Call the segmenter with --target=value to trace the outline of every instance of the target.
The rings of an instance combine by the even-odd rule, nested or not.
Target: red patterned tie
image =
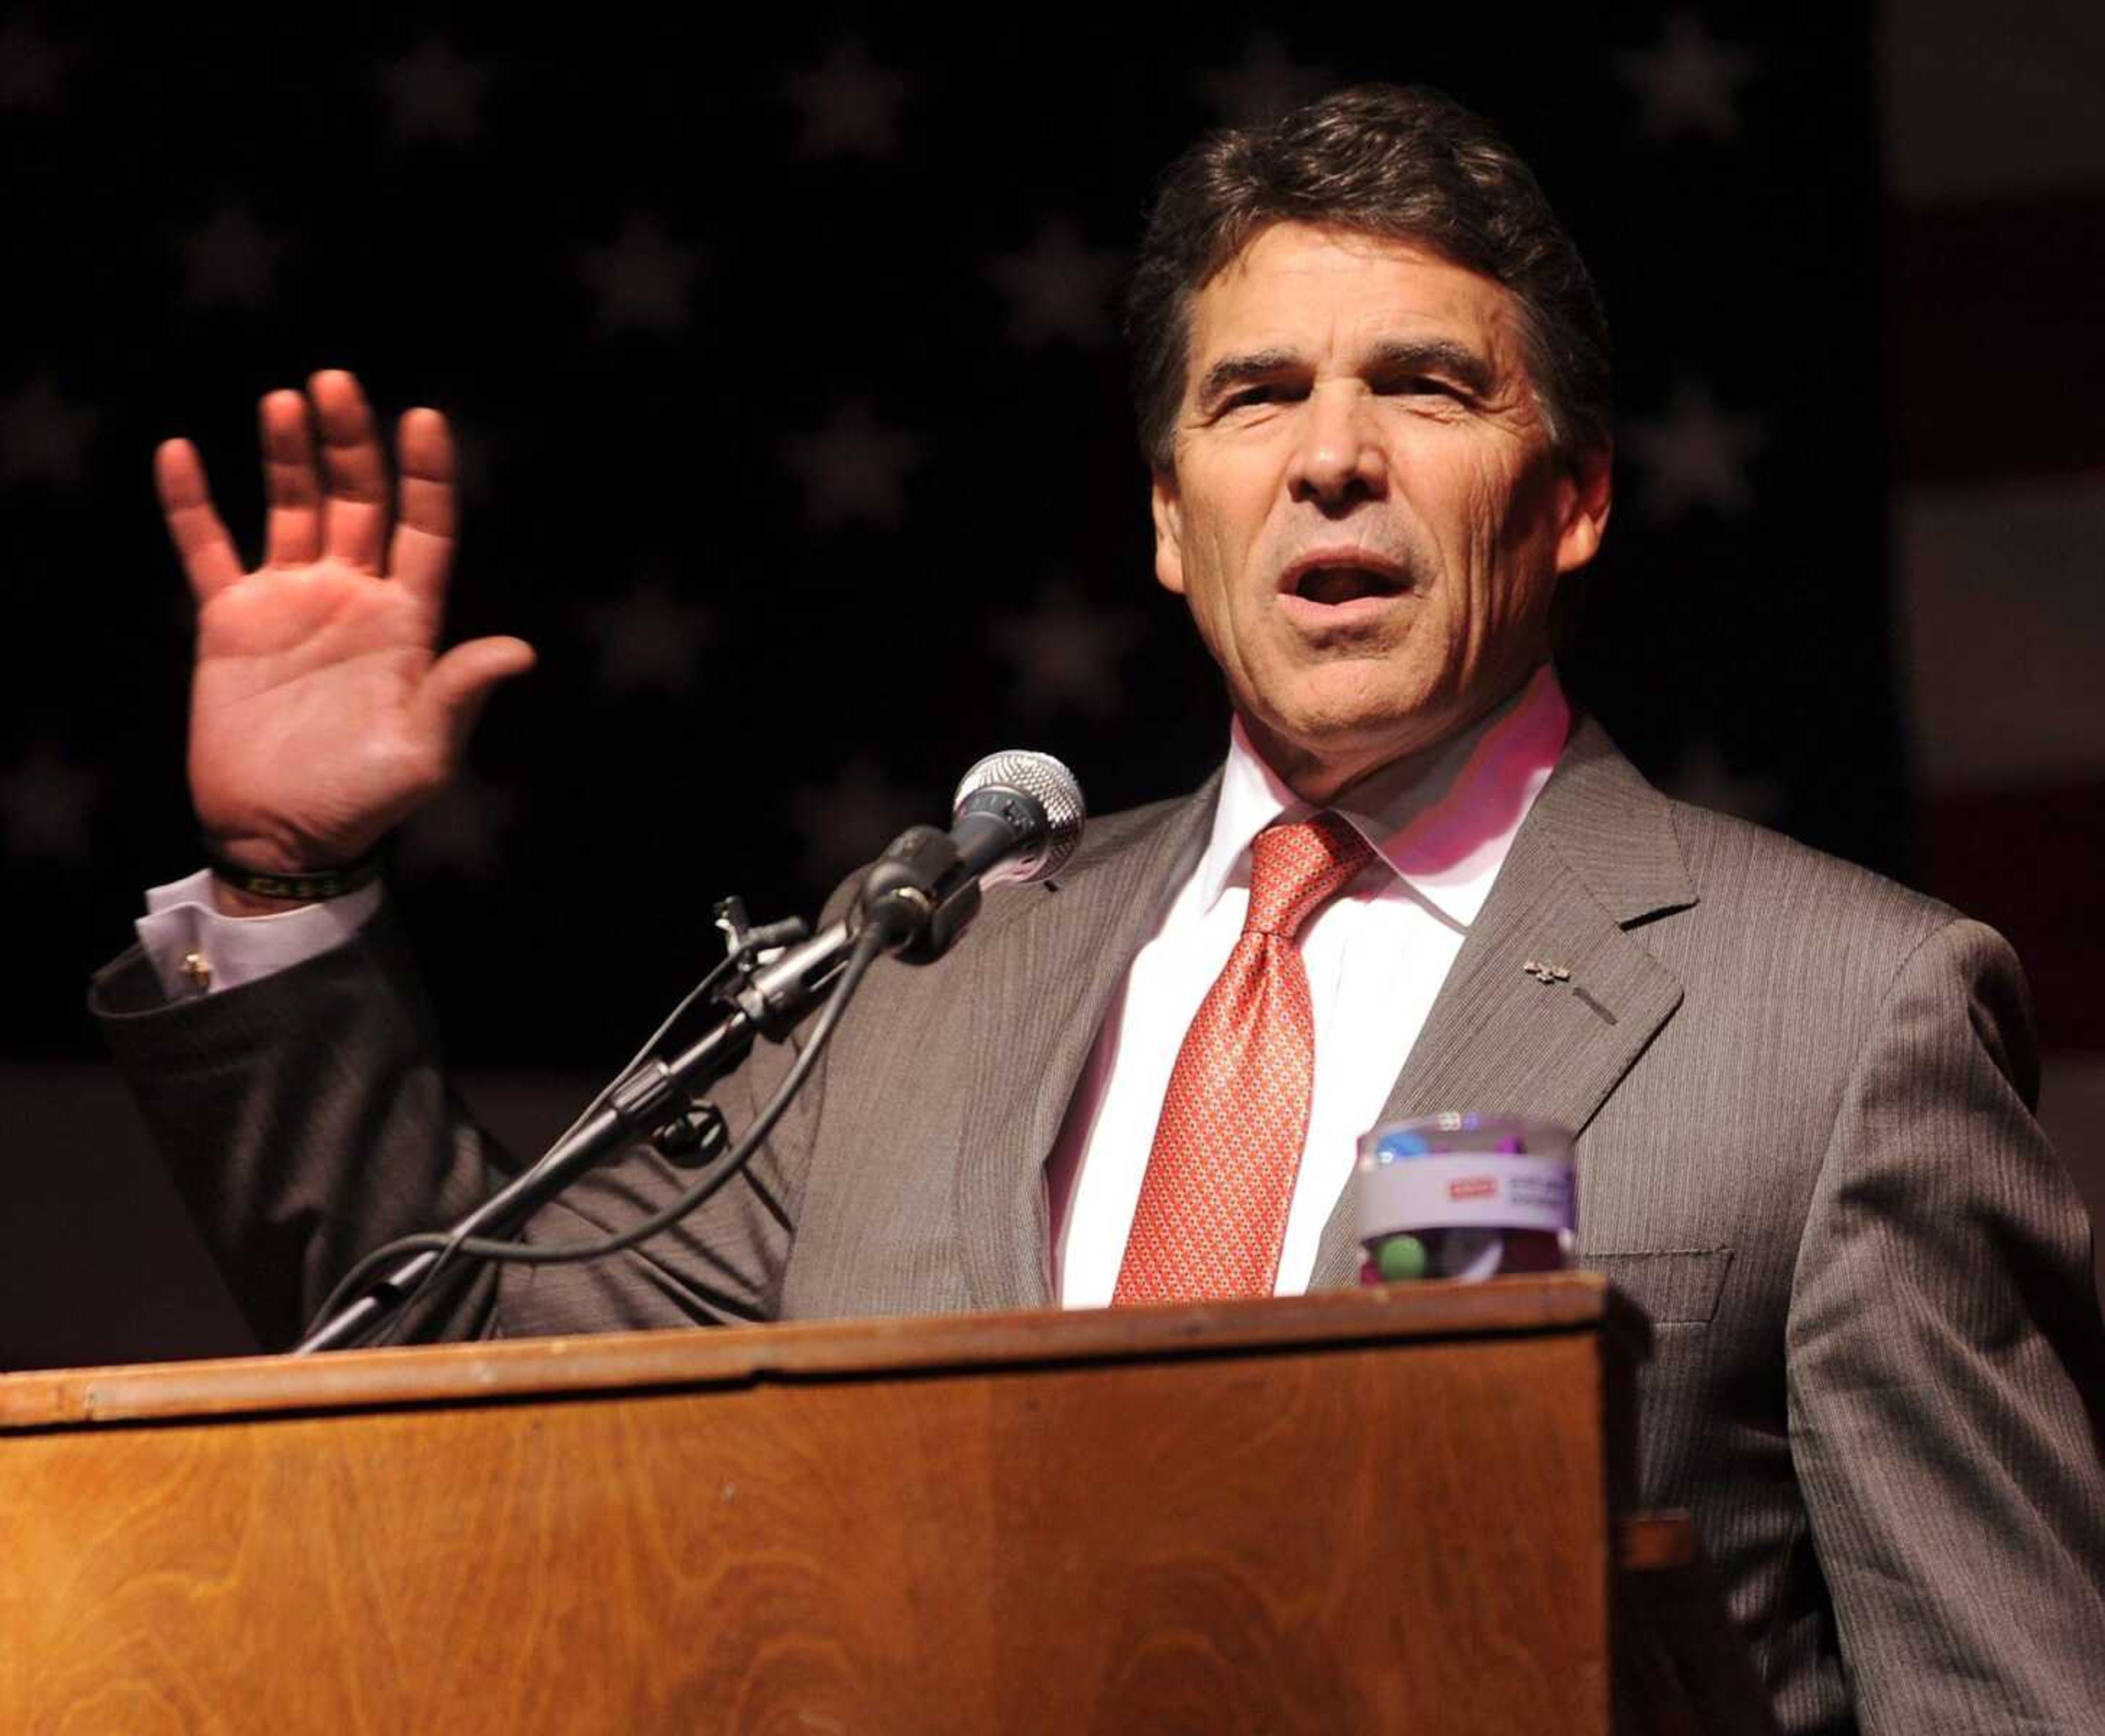
[[[1112,1301],[1114,1305],[1271,1294],[1274,1285],[1294,1185],[1306,1136],[1314,1072],[1313,1026],[1307,975],[1295,937],[1315,912],[1357,876],[1372,856],[1370,846],[1343,818],[1327,811],[1294,824],[1270,827],[1253,841],[1249,905],[1243,933],[1189,1028],[1172,1073]]]

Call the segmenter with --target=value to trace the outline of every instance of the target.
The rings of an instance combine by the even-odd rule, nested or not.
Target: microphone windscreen
[[[1035,849],[1003,864],[987,877],[985,883],[1035,881],[1052,877],[1072,857],[1081,836],[1087,810],[1079,782],[1069,768],[1052,756],[1030,750],[1009,749],[987,755],[967,770],[952,798],[954,819],[962,819],[972,797],[998,788],[1013,792],[1033,801],[1045,816],[1044,841]]]

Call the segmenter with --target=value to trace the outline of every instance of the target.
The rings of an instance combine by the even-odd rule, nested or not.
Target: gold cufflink
[[[212,973],[210,964],[199,952],[193,950],[185,953],[181,962],[181,971],[200,993],[209,989]]]

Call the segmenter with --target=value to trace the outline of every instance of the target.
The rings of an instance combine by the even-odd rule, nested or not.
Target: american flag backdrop
[[[1222,752],[1226,704],[1177,600],[1157,591],[1117,334],[1117,291],[1157,172],[1197,132],[1365,78],[1436,83],[1490,115],[1531,159],[1597,271],[1618,338],[1619,504],[1566,681],[1658,782],[1959,899],[2027,944],[2049,1042],[2065,1056],[2105,1048],[2085,890],[2099,864],[2099,425],[2045,432],[2026,395],[2075,405],[2102,352],[2077,317],[2105,249],[2105,45],[2080,7],[2028,3],[2067,35],[1991,123],[2025,133],[2060,114],[2076,197],[2006,141],[2015,181],[1982,185],[1941,77],[1972,79],[1981,53],[1960,10],[1726,4],[1311,16],[1245,5],[1084,10],[938,27],[920,9],[818,7],[793,16],[597,14],[545,30],[463,6],[96,24],[55,5],[0,12],[9,342],[0,364],[0,533],[14,632],[0,757],[13,992],[2,998],[18,1167],[34,1173],[0,1278],[0,1363],[216,1349],[232,1328],[96,1055],[80,998],[86,972],[124,943],[143,888],[198,864],[181,770],[189,605],[150,498],[149,453],[170,432],[199,440],[228,522],[255,547],[254,400],[323,365],[354,368],[385,412],[433,403],[455,420],[467,472],[452,630],[521,633],[543,662],[491,705],[459,788],[399,838],[389,882],[420,943],[454,1058],[471,1070],[588,1089],[713,959],[712,903],[735,890],[763,917],[813,912],[829,886],[911,821],[941,819],[956,774],[994,747],[1039,746],[1069,761],[1101,811],[1191,788]],[[80,1247],[162,1287],[56,1320],[50,1296],[83,1287]],[[2004,247],[2045,239],[2049,281],[2009,268]]]
[[[1886,338],[1891,376],[1895,634],[1904,669],[1919,881],[2009,936],[2030,974],[2046,1052],[2041,1118],[2089,1189],[2094,1222],[2105,1222],[2105,9],[2061,0],[2027,0],[1997,11],[1991,40],[1976,10],[1951,2],[1902,7],[1895,0],[1882,56],[1890,203]]]

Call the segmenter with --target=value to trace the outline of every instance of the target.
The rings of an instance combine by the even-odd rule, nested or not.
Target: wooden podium
[[[1700,1577],[1685,1524],[1628,1520],[1630,1368],[1643,1331],[1598,1278],[1567,1274],[1186,1308],[792,1325],[9,1376],[0,1382],[0,1729],[10,1733],[871,1731],[1581,1733],[1767,1730],[1750,1670]]]

